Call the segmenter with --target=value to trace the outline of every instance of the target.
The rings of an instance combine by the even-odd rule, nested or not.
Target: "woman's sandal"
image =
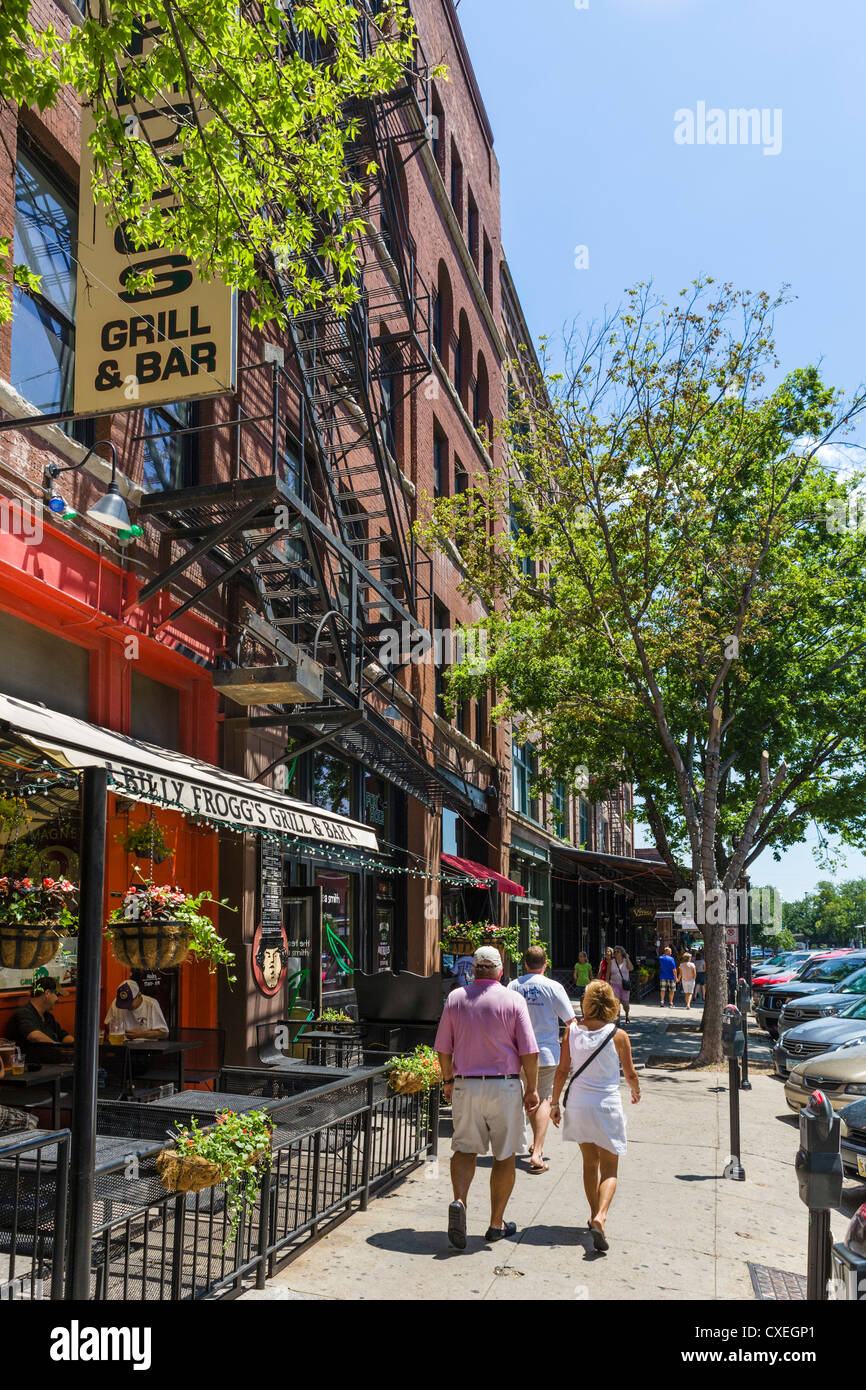
[[[591,1234],[595,1250],[599,1252],[606,1252],[609,1248],[609,1243],[604,1232],[600,1227],[595,1227],[591,1222],[589,1227]]]

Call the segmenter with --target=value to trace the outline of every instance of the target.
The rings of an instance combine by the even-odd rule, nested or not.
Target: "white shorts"
[[[695,980],[684,980],[681,982],[684,994],[689,995],[693,993],[695,989]]]
[[[524,1149],[524,1126],[523,1091],[519,1077],[497,1079],[464,1078],[455,1080],[452,1095],[453,1134],[452,1152],[486,1155],[489,1147],[495,1159],[503,1160]]]

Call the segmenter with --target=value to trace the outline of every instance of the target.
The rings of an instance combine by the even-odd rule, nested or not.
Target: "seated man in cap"
[[[453,1104],[453,1124],[451,1175],[454,1198],[448,1211],[448,1239],[458,1249],[466,1248],[466,1202],[476,1168],[476,1157],[492,1149],[493,1159],[490,1188],[491,1216],[485,1240],[492,1243],[516,1233],[516,1223],[504,1221],[504,1212],[515,1181],[515,1152],[524,1145],[523,1111],[531,1115],[538,1109],[538,1048],[525,998],[501,985],[503,966],[498,950],[486,945],[474,951],[474,981],[448,994],[434,1045],[439,1056],[445,1099]],[[521,1069],[526,1075],[526,1090],[523,1094],[520,1077]]]
[[[131,979],[122,983],[117,989],[115,999],[109,1009],[105,1019],[105,1026],[109,1034],[125,1034],[128,1039],[168,1039],[169,1030],[158,1001],[152,997],[142,994],[139,984]]]
[[[73,1044],[73,1035],[54,1017],[53,1010],[59,1001],[61,987],[57,979],[51,976],[40,976],[33,981],[30,1001],[16,1009],[11,1016],[7,1025],[8,1036],[21,1045],[29,1060],[47,1060],[46,1047]]]

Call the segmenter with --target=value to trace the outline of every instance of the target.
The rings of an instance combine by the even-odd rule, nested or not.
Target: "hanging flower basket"
[[[61,940],[56,928],[48,924],[25,926],[15,923],[1,923],[0,928],[0,962],[5,969],[29,970],[46,964],[55,958],[60,948]]]
[[[199,1155],[184,1156],[176,1150],[165,1149],[156,1157],[156,1169],[164,1190],[168,1192],[198,1192],[215,1186],[221,1182],[224,1176],[222,1168],[216,1163]]]
[[[326,1010],[320,1018],[314,1020],[313,1027],[317,1030],[338,1033],[351,1032],[357,1028],[357,1021],[345,1015],[340,1016],[342,1011]]]
[[[146,920],[111,922],[108,928],[112,941],[114,956],[119,962],[134,970],[164,970],[179,966],[188,958],[191,942],[189,921]]]
[[[413,1094],[428,1089],[425,1081],[420,1077],[392,1071],[389,1077],[389,1083],[391,1090],[399,1094]]]

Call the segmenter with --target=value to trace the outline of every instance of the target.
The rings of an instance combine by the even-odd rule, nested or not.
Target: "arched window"
[[[453,332],[453,299],[450,278],[444,261],[439,261],[433,309],[433,346],[447,372],[449,364],[449,348]]]
[[[459,317],[458,340],[455,349],[455,364],[453,376],[453,382],[464,408],[469,412],[470,408],[470,381],[473,359],[471,334],[468,318],[465,311],[461,311]]]
[[[478,352],[475,382],[473,393],[473,407],[472,414],[473,424],[477,430],[486,426],[489,413],[489,378],[485,360],[483,354]]]

